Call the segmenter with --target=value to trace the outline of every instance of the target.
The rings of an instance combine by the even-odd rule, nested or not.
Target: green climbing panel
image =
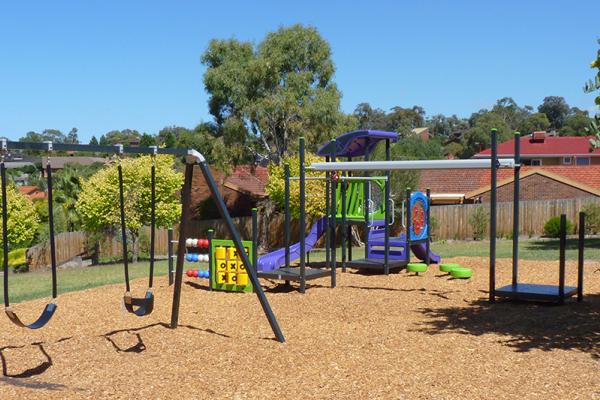
[[[342,218],[342,206],[341,185],[346,183],[346,219],[349,221],[364,221],[365,217],[364,212],[364,190],[365,186],[363,181],[348,181],[338,183],[336,190],[336,204],[337,218]],[[371,198],[375,206],[375,210],[370,210],[370,220],[383,220],[385,217],[385,210],[386,202],[383,201],[385,186],[385,180],[375,180],[370,182],[371,186]]]

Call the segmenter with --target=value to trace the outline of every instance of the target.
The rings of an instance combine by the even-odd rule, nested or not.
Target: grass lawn
[[[59,294],[69,292],[118,283],[124,283],[123,264],[108,264],[104,265],[78,268],[71,268],[57,271],[58,289]],[[9,274],[9,294],[12,305],[22,301],[51,296],[51,274],[49,270],[44,272],[14,273]],[[149,263],[144,261],[129,265],[130,280],[148,276]],[[166,275],[168,266],[166,260],[155,262],[155,276]],[[3,293],[0,297],[3,302]]]
[[[456,257],[489,257],[489,241],[440,241],[431,243],[431,249],[442,257],[442,259]],[[545,261],[558,260],[559,254],[559,240],[521,239],[519,243],[519,258],[527,260],[540,260]],[[588,260],[596,260],[600,258],[600,239],[596,238],[591,238],[585,240],[585,258]],[[497,241],[497,258],[512,258],[512,240],[501,239]],[[568,239],[566,255],[567,260],[577,260],[577,251],[578,243],[577,239]],[[325,261],[325,254],[324,250],[319,249],[311,253],[311,261]],[[353,248],[353,259],[363,258],[364,254],[364,248]],[[337,260],[341,260],[341,252],[338,247]]]
[[[123,283],[124,279],[122,263],[98,266],[58,270],[58,276],[59,294],[112,284]],[[49,297],[51,292],[51,276],[50,271],[12,274],[9,276],[11,303],[16,303],[27,300],[39,298]],[[441,241],[432,243],[432,250],[441,255],[442,259],[461,256],[470,257],[487,257],[489,253],[489,241]],[[529,260],[558,260],[559,240],[521,240],[519,248],[519,258]],[[600,239],[586,239],[586,260],[600,260]],[[131,279],[147,277],[148,271],[148,261],[130,264],[130,275]],[[510,258],[512,253],[512,240],[497,240],[497,258]],[[568,239],[567,244],[567,260],[577,260],[577,239]],[[155,276],[167,275],[167,260],[155,262]],[[311,253],[311,261],[322,261],[326,258],[323,250],[316,250]],[[364,253],[364,248],[354,248],[354,258],[361,258]],[[338,248],[338,262],[341,258],[341,252]],[[189,264],[183,268],[187,269]]]

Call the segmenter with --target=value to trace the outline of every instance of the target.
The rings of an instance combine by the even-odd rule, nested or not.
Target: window
[[[581,166],[590,165],[590,157],[577,157],[576,160],[576,165]]]
[[[531,165],[534,166],[541,166],[542,164],[542,160],[540,159],[532,159],[531,161]]]
[[[563,157],[562,162],[563,165],[572,165],[572,157]]]

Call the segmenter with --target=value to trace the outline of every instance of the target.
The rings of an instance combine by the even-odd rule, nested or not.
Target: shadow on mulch
[[[111,331],[101,336],[109,342],[116,352],[131,353],[139,354],[146,350],[147,348],[141,335],[139,332],[156,327],[160,327],[168,329],[172,329],[168,323],[159,322],[136,328],[128,328]],[[136,342],[128,347],[119,346],[112,337],[120,333],[125,333],[133,334]],[[226,338],[232,338],[228,335],[217,332],[209,328],[200,328],[190,325],[179,324],[177,328],[185,328],[215,335]]]
[[[0,359],[3,378],[28,378],[42,374],[53,365],[53,360],[45,348],[43,342],[35,342],[27,345],[15,346],[7,346],[0,348]],[[33,346],[37,348],[43,356],[45,360],[38,365],[16,374],[9,374],[8,362],[4,351],[11,349],[23,349],[29,346]],[[13,385],[36,389],[58,390],[66,387],[65,386],[56,384],[37,382],[33,382],[30,384],[18,384],[11,379],[4,379],[0,378],[0,380]],[[57,344],[72,339],[72,337],[65,337],[56,341]]]
[[[520,352],[527,352],[533,349],[548,351],[556,349],[569,350],[579,350],[590,354],[596,358],[600,358],[600,295],[586,295],[583,303],[577,303],[573,300],[562,306],[539,303],[531,303],[502,301],[492,304],[485,299],[470,302],[467,307],[424,308],[419,310],[429,318],[418,331],[433,335],[451,332],[477,336],[488,334],[497,334],[507,338],[500,342]]]

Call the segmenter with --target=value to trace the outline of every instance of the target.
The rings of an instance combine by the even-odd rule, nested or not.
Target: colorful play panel
[[[249,280],[248,273],[245,265],[238,255],[235,245],[232,240],[212,239],[210,243],[211,265],[210,264],[211,276],[211,280],[210,284],[213,290],[217,290],[237,292],[253,292],[253,287]],[[253,248],[252,241],[242,241],[243,246],[249,259],[253,260]]]

